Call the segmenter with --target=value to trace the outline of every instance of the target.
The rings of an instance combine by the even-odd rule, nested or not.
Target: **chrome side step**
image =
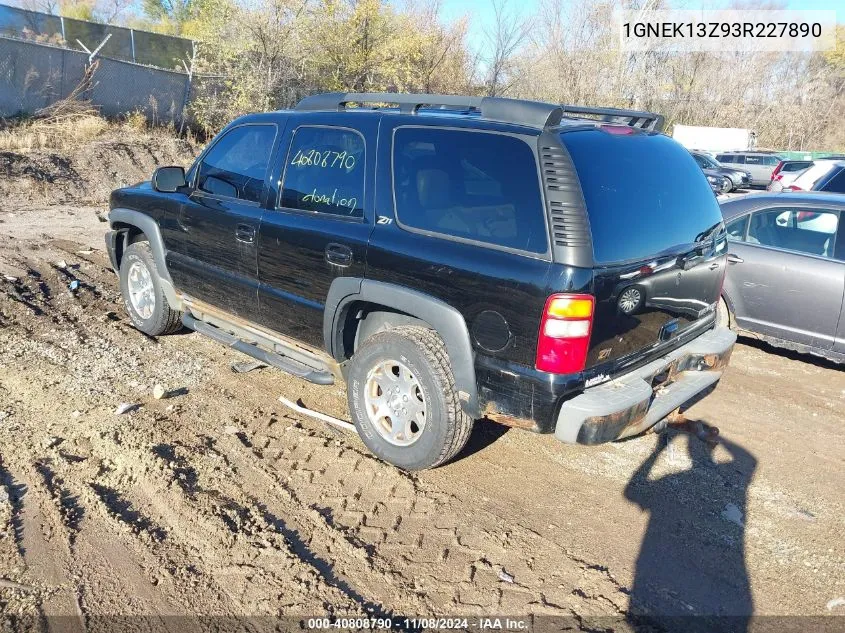
[[[233,335],[216,326],[194,318],[189,312],[185,312],[182,317],[182,322],[184,326],[276,368],[315,384],[326,385],[334,385],[334,375],[326,368],[315,368],[280,354],[264,350]]]

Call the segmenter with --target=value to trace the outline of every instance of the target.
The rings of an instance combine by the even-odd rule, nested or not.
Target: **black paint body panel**
[[[556,412],[563,399],[583,390],[588,379],[602,380],[646,362],[713,324],[708,304],[716,300],[725,260],[714,239],[699,242],[655,256],[664,267],[647,275],[639,270],[645,261],[593,268],[582,251],[575,257],[559,257],[562,247],[551,234],[547,253],[520,253],[404,229],[397,220],[393,194],[392,133],[397,127],[410,125],[473,129],[516,136],[529,146],[535,157],[545,205],[550,200],[556,205],[542,210],[549,224],[555,212],[579,200],[578,178],[563,152],[549,147],[556,136],[530,128],[458,116],[439,117],[373,112],[284,112],[247,116],[231,124],[276,123],[279,132],[259,205],[202,194],[191,189],[195,168],[189,170],[187,190],[171,194],[157,193],[147,183],[114,192],[111,206],[135,209],[151,216],[159,224],[168,269],[176,291],[212,304],[236,316],[336,355],[335,328],[343,325],[334,313],[345,297],[337,295],[326,310],[332,288],[348,288],[351,297],[364,280],[403,287],[453,307],[462,316],[471,347],[467,376],[474,376],[474,393],[461,401],[473,403],[473,414],[521,421],[520,425],[541,432],[553,432]],[[289,146],[298,125],[347,126],[363,135],[367,147],[363,218],[344,218],[277,207]],[[534,369],[540,323],[546,299],[554,293],[587,293],[596,296],[595,320],[586,369],[574,375],[551,375]],[[623,315],[616,306],[620,293],[633,282],[641,285],[648,299],[636,314]],[[326,250],[339,247],[352,254],[348,262],[333,264]],[[235,234],[245,226],[254,228],[254,242],[238,241]],[[661,340],[666,324],[679,320],[670,340]],[[549,196],[550,187],[558,187],[556,196]],[[588,238],[578,243],[589,250]]]

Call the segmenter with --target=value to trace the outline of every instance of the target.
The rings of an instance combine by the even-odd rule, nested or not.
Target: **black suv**
[[[405,469],[431,468],[457,455],[477,418],[556,435],[560,441],[593,444],[641,433],[710,391],[722,375],[736,337],[714,321],[726,267],[726,240],[721,214],[704,176],[687,150],[660,132],[663,118],[651,113],[563,106],[509,99],[395,94],[323,94],[304,99],[294,110],[244,116],[225,127],[190,168],[158,168],[150,182],[113,192],[107,245],[132,323],[150,336],[188,327],[318,385],[346,381],[352,419],[365,444],[378,456]]]

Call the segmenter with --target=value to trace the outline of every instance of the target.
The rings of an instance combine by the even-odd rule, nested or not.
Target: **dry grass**
[[[0,150],[9,151],[27,151],[44,149],[67,150],[91,141],[100,135],[108,128],[109,124],[105,119],[95,114],[81,114],[58,119],[35,119],[14,124],[5,129],[0,131]]]

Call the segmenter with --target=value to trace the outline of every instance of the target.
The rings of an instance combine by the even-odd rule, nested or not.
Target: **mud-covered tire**
[[[349,407],[353,421],[362,440],[377,457],[402,469],[412,471],[433,468],[450,460],[466,445],[474,422],[461,408],[448,355],[443,341],[436,332],[426,327],[406,325],[379,332],[363,341],[351,360],[347,377]],[[367,410],[365,392],[371,371],[383,363],[396,360],[406,366],[418,381],[425,403],[425,424],[417,439],[410,445],[398,446],[386,440],[377,429]]]
[[[181,313],[171,308],[162,289],[157,268],[148,241],[139,241],[130,244],[124,253],[120,263],[120,286],[124,307],[134,327],[151,336],[156,336],[172,333],[181,329]],[[155,300],[150,315],[142,315],[130,300],[129,281],[129,273],[133,266],[142,266],[148,271],[152,287],[152,296]]]
[[[733,328],[733,319],[725,299],[724,297],[720,297],[716,310],[716,326],[723,327]]]

